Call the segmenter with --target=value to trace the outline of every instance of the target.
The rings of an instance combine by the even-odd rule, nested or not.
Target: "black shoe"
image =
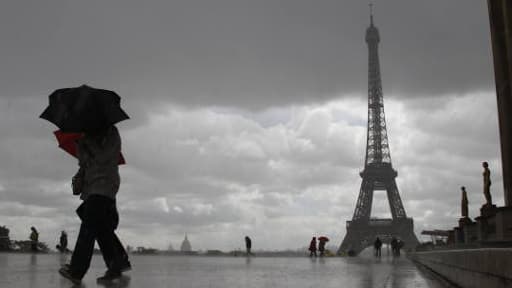
[[[121,272],[116,272],[109,270],[107,270],[103,276],[97,278],[97,283],[106,283],[114,281],[121,278],[122,275]]]
[[[65,278],[69,279],[73,284],[79,285],[81,282],[81,278],[78,277],[72,274],[74,273],[69,268],[69,264],[66,264],[65,267],[63,267],[59,269],[59,273]]]
[[[130,271],[132,268],[131,264],[129,260],[125,260],[127,261],[122,264],[121,265],[120,271],[123,272]]]

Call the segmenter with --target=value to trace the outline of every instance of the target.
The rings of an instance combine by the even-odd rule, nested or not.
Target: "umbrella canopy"
[[[329,240],[329,238],[325,236],[322,236],[318,237],[319,242],[320,241],[323,241],[328,242]]]
[[[129,116],[120,108],[120,98],[115,92],[107,90],[93,88],[85,85],[79,87],[58,89],[49,96],[49,105],[43,112],[40,117],[53,123],[64,132],[80,132],[97,131],[124,120],[129,119]]]
[[[83,137],[83,133],[67,133],[60,130],[58,130],[53,132],[58,142],[59,147],[70,154],[71,155],[75,157],[77,157],[77,153],[76,142],[79,138]],[[121,165],[126,164],[124,157],[121,152],[119,156],[119,160],[118,164]]]

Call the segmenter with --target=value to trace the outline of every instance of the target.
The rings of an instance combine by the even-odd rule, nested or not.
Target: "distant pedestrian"
[[[329,238],[325,236],[321,236],[319,237],[318,238],[318,250],[320,253],[320,257],[326,256],[325,255],[325,250],[326,252],[325,246],[327,241],[328,243],[329,239]]]
[[[30,239],[31,243],[31,251],[34,252],[38,252],[38,242],[39,234],[35,227],[32,226],[31,229]]]
[[[70,252],[69,251],[69,249],[67,247],[68,243],[67,234],[64,230],[62,232],[61,230],[60,240],[59,238],[59,243],[56,248],[62,253]]]
[[[397,256],[399,255],[398,248],[398,241],[394,236],[391,240],[391,242],[392,254],[393,256]]]
[[[317,257],[317,250],[316,237],[313,237],[310,243],[309,249],[310,253],[310,257],[314,257],[313,256]]]
[[[326,241],[321,239],[319,239],[318,244],[318,250],[320,253],[320,255],[318,256],[323,257],[325,254],[325,245]]]
[[[400,256],[401,251],[400,251],[403,246],[404,246],[404,242],[400,239],[398,239],[397,242],[396,255],[399,256]]]
[[[381,252],[382,242],[379,238],[378,236],[374,242],[374,248],[375,256],[377,257],[381,257]]]
[[[245,236],[245,238],[246,252],[247,256],[252,255],[254,254],[251,253],[252,243],[251,239],[247,236]]]

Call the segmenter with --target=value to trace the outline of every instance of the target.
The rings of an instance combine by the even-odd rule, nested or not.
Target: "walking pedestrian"
[[[394,256],[398,256],[399,251],[398,253],[397,249],[398,251],[398,242],[396,238],[394,236],[391,240],[391,241],[392,255]]]
[[[316,237],[313,237],[310,243],[309,249],[310,253],[310,257],[314,257],[313,256],[317,257],[317,252]]]
[[[39,234],[36,228],[32,226],[31,229],[31,233],[29,237],[31,242],[31,251],[34,252],[38,252],[38,242]]]
[[[396,247],[396,255],[399,256],[400,256],[401,250],[401,249],[404,245],[404,242],[400,239],[398,239],[396,245],[397,249]]]
[[[69,251],[69,250],[67,247],[68,244],[67,233],[63,230],[62,229],[59,241],[59,243],[56,248],[62,253],[65,253]]]
[[[246,255],[248,256],[253,255],[251,252],[252,243],[251,239],[247,236],[245,236],[246,251]]]
[[[377,257],[381,257],[381,252],[382,242],[379,238],[378,236],[374,242],[374,248],[375,256]]]
[[[318,250],[320,253],[320,255],[318,256],[323,257],[325,254],[325,245],[327,241],[326,242],[326,238],[319,237],[321,238],[318,239]]]
[[[79,164],[79,170],[73,178],[73,194],[79,195],[83,202],[77,209],[77,213],[82,221],[77,241],[71,259],[71,263],[62,267],[59,271],[62,276],[69,279],[75,284],[79,284],[90,266],[95,240],[98,242],[107,270],[102,277],[97,278],[98,282],[108,282],[119,278],[122,272],[130,270],[131,266],[123,246],[114,231],[118,226],[119,218],[116,206],[116,195],[119,189],[120,180],[118,164],[121,147],[121,138],[116,127],[112,125],[101,130],[85,132],[83,137],[77,141],[77,145]]]

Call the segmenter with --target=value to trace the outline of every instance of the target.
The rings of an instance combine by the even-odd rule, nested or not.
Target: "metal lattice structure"
[[[360,174],[362,181],[358,199],[352,220],[347,222],[347,233],[338,251],[339,255],[350,251],[357,254],[368,246],[372,245],[376,237],[387,239],[394,237],[400,238],[405,243],[405,247],[415,247],[419,242],[413,231],[413,219],[407,216],[401,200],[396,182],[397,173],[392,166],[385,118],[383,97],[378,50],[380,39],[378,30],[373,23],[373,14],[370,18],[370,24],[366,32],[366,41],[368,45],[369,56],[368,81],[368,111],[367,144],[364,170]],[[371,212],[374,190],[385,190],[388,198],[392,219],[379,219],[371,218]]]

